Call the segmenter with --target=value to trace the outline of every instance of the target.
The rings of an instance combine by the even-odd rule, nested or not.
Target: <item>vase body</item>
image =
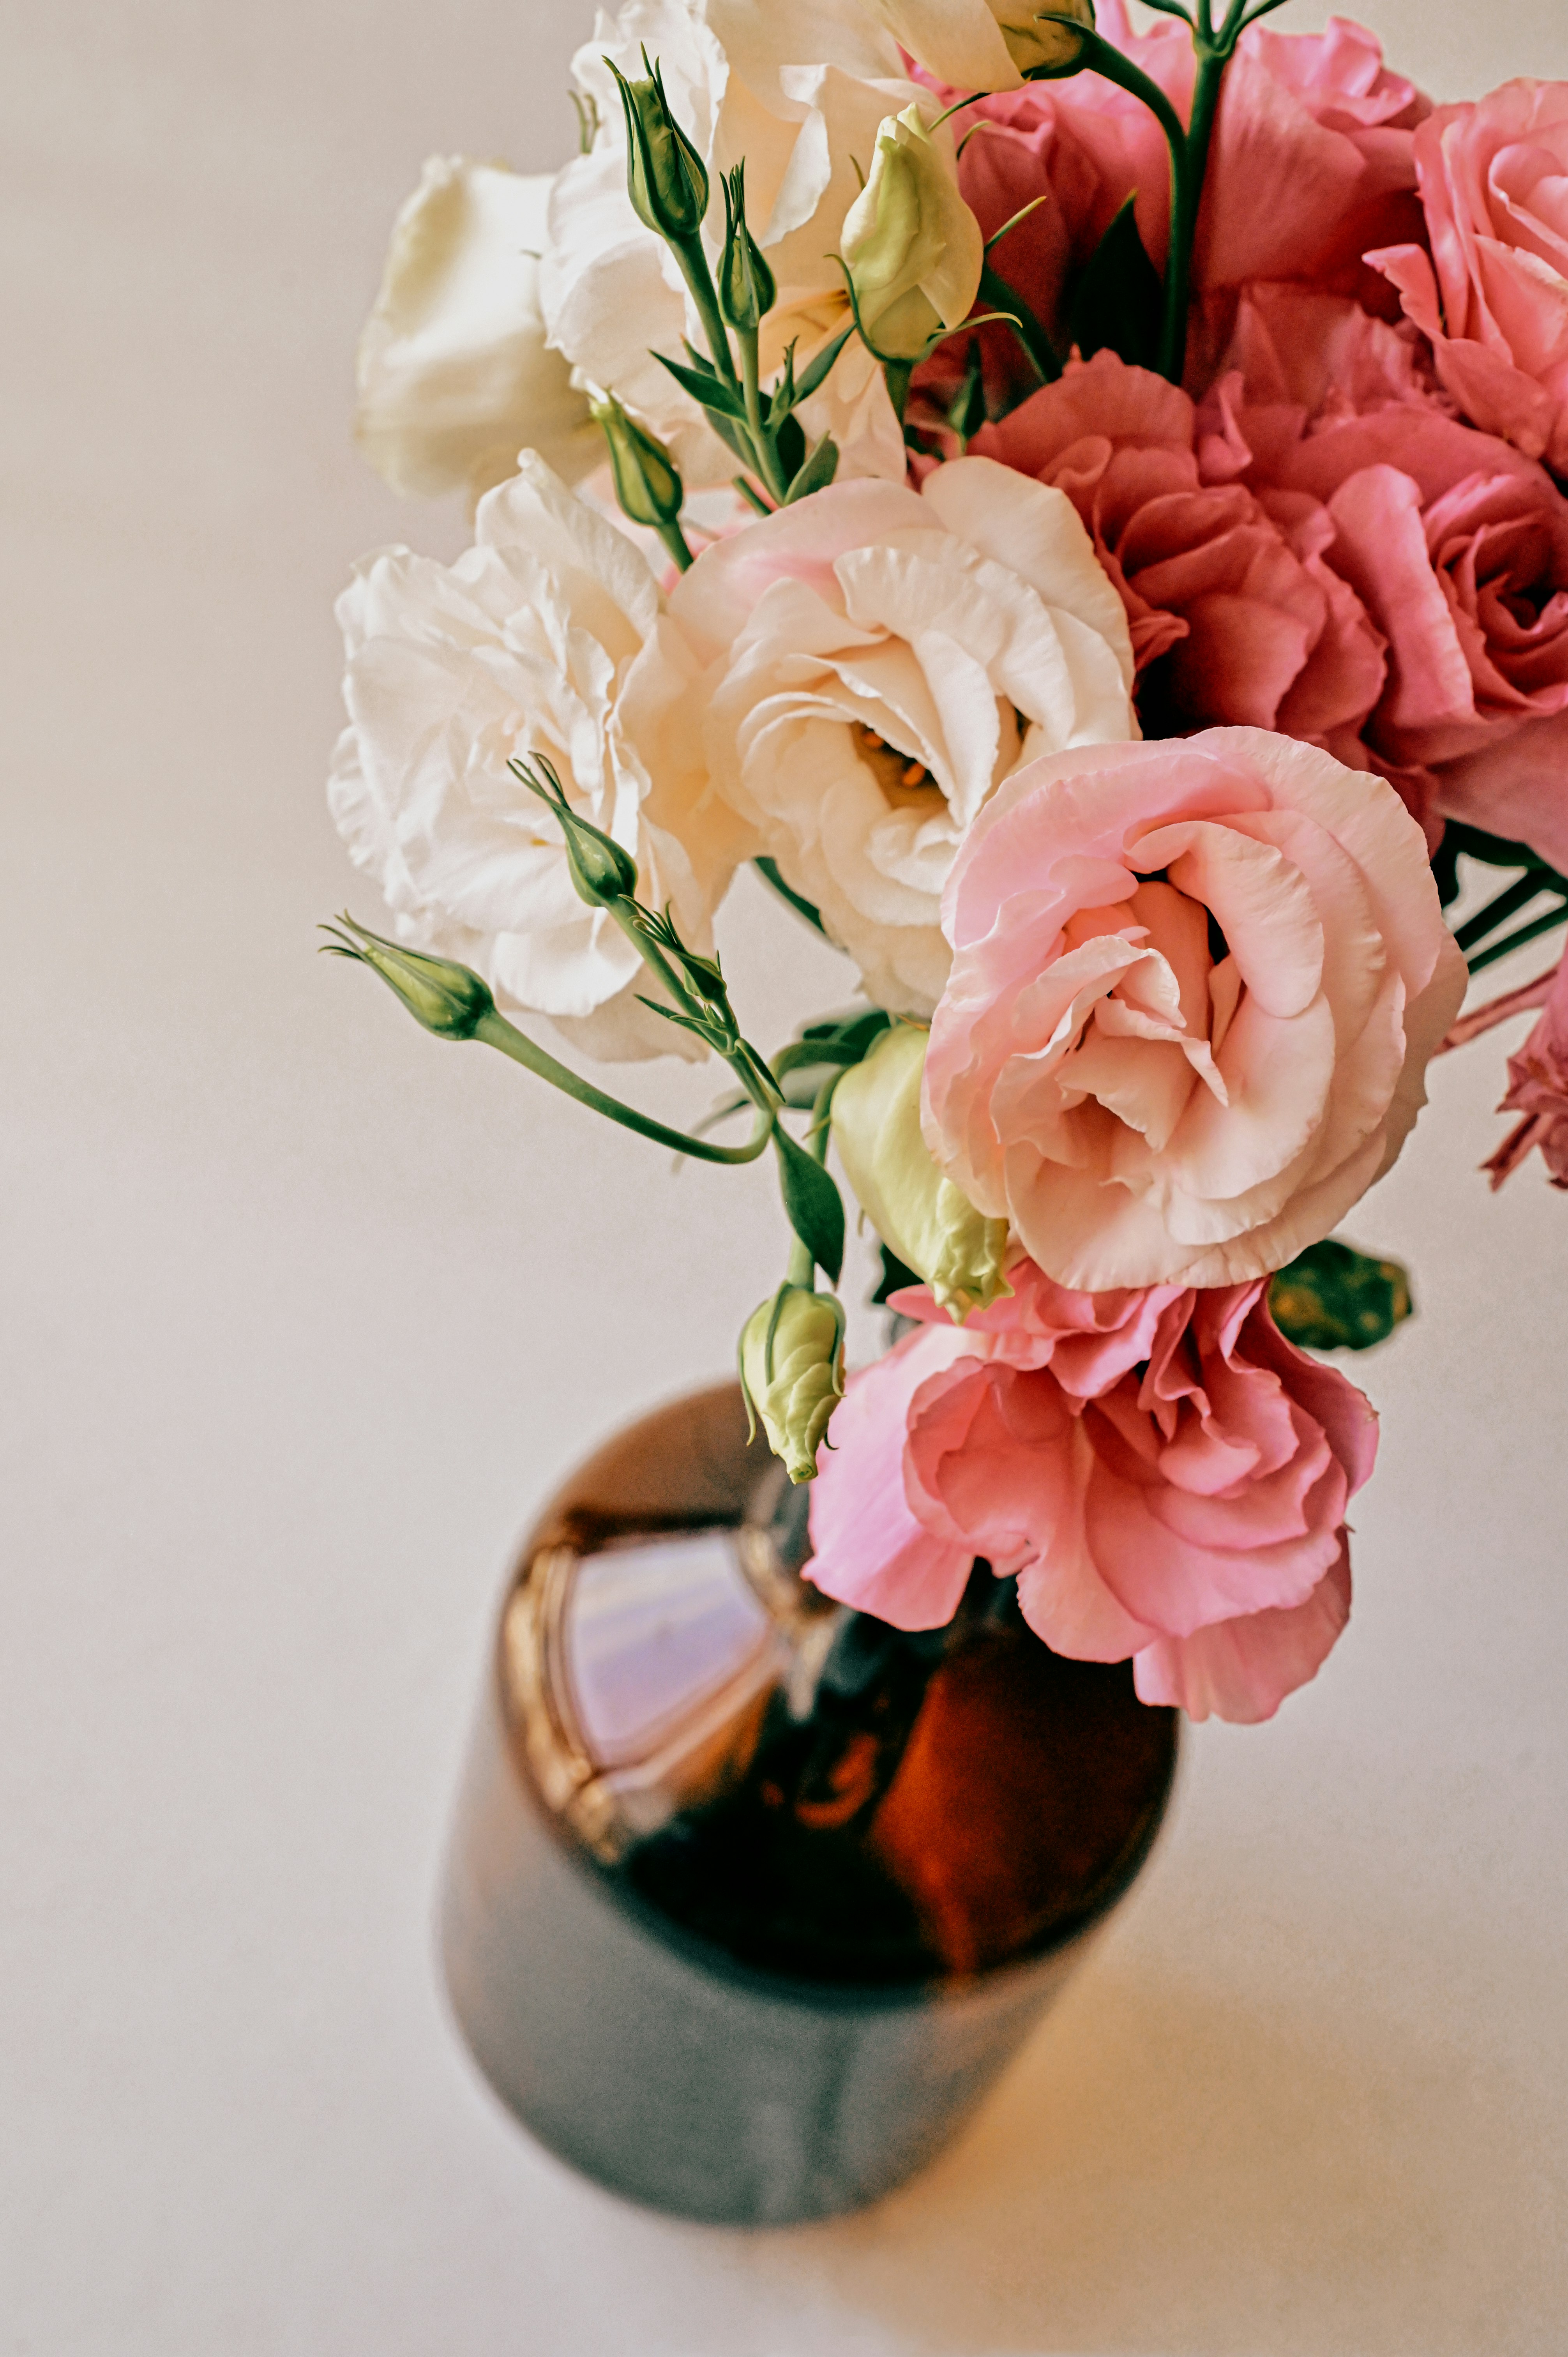
[[[450,1846],[441,1925],[447,1987],[465,2039],[493,2089],[541,2141],[603,2184],[650,2205],[715,2222],[782,2225],[874,2201],[919,2168],[961,2124],[1037,2018],[1149,1852],[1175,1772],[1176,1715],[1137,1704],[1128,1666],[1060,1662],[1006,1611],[1013,1587],[981,1572],[951,1631],[911,1640],[830,1604],[800,1579],[806,1492],[789,1491],[760,1439],[749,1446],[738,1387],[730,1384],[663,1409],[612,1441],[567,1481],[529,1540],[504,1606]]]

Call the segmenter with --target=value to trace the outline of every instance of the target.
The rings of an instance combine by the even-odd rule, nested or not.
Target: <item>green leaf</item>
[[[783,420],[773,437],[781,469],[782,479],[786,483],[792,481],[806,462],[807,449],[804,433],[797,418],[791,415]]]
[[[824,382],[854,331],[853,322],[817,354],[796,381],[792,406],[797,406],[813,394]]]
[[[1397,1261],[1371,1259],[1336,1239],[1327,1239],[1307,1249],[1273,1278],[1269,1304],[1279,1329],[1295,1345],[1314,1350],[1366,1349],[1382,1341],[1413,1312],[1408,1274]]]
[[[710,413],[745,422],[746,413],[743,398],[738,390],[728,385],[711,370],[701,370],[677,362],[662,353],[654,352],[650,355],[659,361],[688,394]]]
[[[775,1126],[774,1140],[779,1161],[781,1193],[791,1227],[814,1261],[835,1286],[842,1273],[845,1234],[845,1214],[838,1187],[824,1168],[780,1126]]]
[[[838,447],[830,435],[824,433],[789,484],[782,504],[790,504],[829,486],[835,477],[840,454]]]
[[[1072,290],[1068,314],[1069,340],[1078,346],[1085,360],[1106,348],[1129,364],[1154,370],[1159,356],[1163,300],[1163,283],[1141,242],[1134,215],[1134,198],[1129,197],[1116,214]]]
[[[771,888],[820,933],[826,933],[818,909],[785,881],[775,861],[770,856],[757,856],[753,863]]]

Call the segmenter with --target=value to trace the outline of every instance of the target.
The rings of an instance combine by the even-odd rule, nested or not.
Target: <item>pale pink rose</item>
[[[957,1331],[923,1289],[897,1296],[899,1308],[927,1321],[882,1361],[852,1379],[812,1499],[811,1578],[828,1594],[904,1628],[939,1627],[953,1615],[976,1557],[1016,1580],[1027,1622],[1058,1653],[1079,1659],[1133,1659],[1142,1698],[1245,1722],[1265,1717],[1319,1666],[1348,1617],[1350,1587],[1344,1512],[1373,1468],[1377,1423],[1366,1401],[1342,1375],[1306,1358],[1281,1337],[1268,1312],[1265,1280],[1203,1292],[1177,1286],[1093,1296],[1067,1291],[1022,1261],[1009,1271],[1015,1292]]]
[[[984,1216],[1008,1218],[1032,1258],[1060,1283],[1087,1289],[1164,1284],[1230,1285],[1275,1269],[1326,1233],[1396,1157],[1424,1098],[1423,1068],[1463,996],[1466,967],[1444,920],[1421,832],[1385,780],[1348,770],[1316,747],[1246,727],[1045,758],[1016,771],[977,818],[955,864],[942,904],[953,969],[933,1020],[925,1071],[924,1135],[938,1163]]]
[[[1350,587],[1323,561],[1336,528],[1322,503],[1296,493],[1257,496],[1240,483],[1206,484],[1199,477],[1193,403],[1177,387],[1103,350],[977,434],[970,447],[1068,493],[1094,539],[1097,554],[1126,606],[1139,676],[1137,700],[1144,736],[1169,736],[1213,725],[1255,725],[1325,745],[1352,767],[1369,766],[1357,740],[1385,682],[1382,641]]]
[[[1476,425],[1506,436],[1527,454],[1568,473],[1568,82],[1509,81],[1480,102],[1438,108],[1415,134],[1414,155],[1429,242],[1395,244],[1367,256],[1398,287],[1408,315],[1432,340],[1438,374],[1459,407]]]
[[[1206,407],[1199,437],[1202,464],[1235,472],[1262,496],[1302,493],[1323,504],[1335,527],[1323,560],[1353,591],[1388,644],[1386,687],[1363,734],[1380,767],[1430,775],[1436,810],[1530,845],[1560,866],[1568,858],[1568,502],[1544,469],[1507,443],[1420,405],[1385,404],[1363,416],[1329,414],[1309,422],[1298,407],[1251,401],[1228,379]]]
[[[1554,1188],[1568,1189],[1568,962],[1560,963],[1541,1015],[1519,1051],[1508,1059],[1509,1088],[1497,1110],[1520,1114],[1523,1117],[1484,1167],[1495,1190],[1535,1149],[1541,1152]]]

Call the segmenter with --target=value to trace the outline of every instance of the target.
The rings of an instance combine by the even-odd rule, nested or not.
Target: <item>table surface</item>
[[[394,502],[350,451],[351,350],[394,210],[433,150],[553,163],[571,145],[562,70],[587,12],[533,0],[284,0],[245,10],[172,0],[8,2],[4,21],[5,611],[4,1375],[0,1512],[0,2352],[6,2357],[497,2356],[1059,2357],[1059,2352],[1540,2352],[1563,2348],[1568,2299],[1564,1841],[1568,1473],[1562,1383],[1568,1209],[1533,1168],[1492,1200],[1475,1168],[1498,1136],[1496,1042],[1435,1070],[1432,1112],[1351,1233],[1412,1264],[1422,1315],[1364,1369],[1385,1421],[1383,1465],[1357,1513],[1358,1611],[1328,1673],[1267,1728],[1197,1731],[1169,1837],[1101,1951],[964,2140],[901,2196],[853,2222],[751,2238],[681,2226],[623,2208],[533,2147],[480,2085],[443,2013],[430,1918],[446,1817],[508,1551],[554,1473],[637,1408],[721,1371],[778,1242],[766,1183],[662,1162],[488,1058],[438,1049],[364,978],[312,958],[313,925],[348,898],[373,916],[328,827],[320,785],[338,713],[332,597],[359,550],[397,537],[455,552],[462,519]],[[1566,61],[1559,1],[1373,0],[1393,59],[1444,96]],[[801,998],[843,999],[841,963],[744,899],[728,939],[743,1006],[779,1037]],[[660,1069],[635,1077],[650,1105],[691,1110],[708,1083]]]

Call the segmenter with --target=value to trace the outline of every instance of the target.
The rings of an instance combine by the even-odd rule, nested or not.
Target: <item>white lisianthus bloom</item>
[[[1095,21],[1091,0],[879,0],[879,11],[901,47],[940,80],[964,91],[998,91],[1020,88],[1024,71],[1034,69],[1072,65],[1082,45],[1069,27],[1036,20],[1036,7],[1047,4],[1058,16],[1071,16],[1090,28]]]
[[[609,389],[669,446],[690,485],[728,482],[737,462],[650,352],[650,347],[679,360],[683,337],[703,349],[699,324],[669,248],[639,221],[627,197],[623,108],[604,57],[633,77],[643,74],[642,49],[660,64],[673,113],[713,176],[745,159],[749,224],[778,281],[778,302],[763,326],[760,356],[765,379],[781,365],[787,343],[796,341],[798,369],[851,320],[838,257],[845,218],[859,193],[884,121],[923,95],[907,78],[895,39],[865,0],[843,0],[843,6],[762,10],[744,0],[629,0],[574,60],[576,84],[599,113],[594,147],[556,177],[541,296],[552,339],[584,381]],[[902,480],[906,461],[901,434],[876,363],[855,338],[843,351],[826,383],[798,413],[809,441],[830,430],[841,451],[840,479],[866,475]],[[950,179],[954,173],[951,131],[946,125],[933,135],[932,153]],[[714,260],[722,247],[723,216],[715,188],[706,233]]]
[[[518,451],[525,445],[536,448],[565,480],[575,481],[604,458],[603,442],[563,357],[548,348],[537,292],[552,176],[522,176],[499,167],[438,156],[427,162],[420,185],[397,216],[380,292],[359,342],[356,437],[371,465],[399,492],[433,497],[464,487],[473,500],[516,470]]]
[[[574,496],[536,454],[524,452],[520,473],[480,501],[474,544],[451,566],[396,547],[362,562],[338,608],[346,640],[348,727],[340,739],[328,799],[354,861],[380,885],[405,941],[475,966],[507,1006],[551,1015],[593,1052],[609,1058],[693,1051],[688,1034],[636,1004],[636,992],[652,988],[639,955],[606,911],[587,907],[574,890],[558,823],[507,767],[509,758],[545,755],[555,766],[571,802],[633,856],[645,904],[671,908],[683,938],[701,952],[711,949],[711,912],[734,867],[735,821],[703,819],[700,776],[651,780],[639,737],[657,738],[665,708],[683,685],[678,662],[660,655],[660,593],[646,560],[613,523]]]
[[[981,809],[1014,768],[1047,751],[1135,739],[1132,651],[1123,607],[1069,499],[985,457],[964,457],[932,470],[921,492],[878,481],[836,484],[708,548],[671,593],[670,618],[685,638],[705,705],[703,734],[712,783],[757,832],[788,883],[819,908],[829,932],[857,961],[871,997],[890,1011],[929,1016],[943,991],[951,957],[940,925],[940,898],[959,847]]]
[[[973,307],[983,264],[983,238],[978,221],[960,193],[950,165],[933,144],[922,109],[915,104],[881,124],[868,183],[844,219],[843,257],[852,279],[861,328],[870,344],[891,359],[919,360],[938,329],[960,326]]]

